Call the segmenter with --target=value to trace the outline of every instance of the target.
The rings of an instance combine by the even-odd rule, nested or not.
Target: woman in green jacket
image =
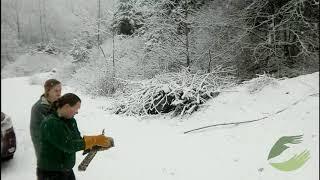
[[[72,169],[75,164],[75,156],[77,151],[90,149],[94,146],[99,146],[107,149],[113,146],[113,138],[104,136],[105,135],[87,136],[81,137],[74,115],[77,114],[82,102],[79,97],[72,93],[67,93],[59,98],[53,105],[56,110],[42,122],[40,128],[41,132],[40,141],[41,144],[39,157],[37,163],[37,174],[38,180],[75,180],[75,176]]]
[[[31,113],[30,127],[30,131],[32,142],[34,146],[36,157],[38,158],[39,154],[40,132],[40,125],[43,120],[47,116],[51,113],[51,104],[58,99],[61,95],[61,91],[62,87],[61,86],[61,82],[55,79],[48,79],[44,84],[44,94],[42,94],[39,100],[32,106]]]

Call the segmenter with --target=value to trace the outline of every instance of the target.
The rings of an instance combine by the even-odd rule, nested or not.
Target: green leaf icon
[[[284,136],[279,139],[274,145],[271,150],[268,156],[268,160],[275,157],[279,156],[282,152],[289,148],[289,147],[284,144],[298,144],[302,142],[302,136],[304,135],[299,135],[297,136]]]
[[[270,165],[279,170],[284,171],[291,171],[295,170],[299,168],[309,159],[310,159],[310,155],[309,151],[306,150],[304,151],[298,155],[297,154],[292,157],[292,158],[287,161],[279,163],[270,163]]]

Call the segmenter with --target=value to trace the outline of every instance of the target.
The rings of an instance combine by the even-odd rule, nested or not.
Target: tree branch
[[[272,116],[280,113],[283,112],[292,106],[293,106],[306,99],[307,97],[312,96],[319,94],[320,93],[314,93],[306,96],[305,97],[298,100],[291,104],[287,107],[275,112],[274,114],[268,116],[264,116],[264,117],[252,120],[244,121],[234,122],[226,123],[222,123],[210,125],[194,129],[189,130],[184,132],[184,134],[185,134],[207,128],[219,126],[232,125],[236,125],[248,123],[260,121],[264,119],[266,119]]]

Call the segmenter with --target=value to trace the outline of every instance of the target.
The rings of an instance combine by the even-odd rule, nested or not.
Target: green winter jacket
[[[84,141],[81,136],[77,126],[76,120],[74,118],[70,119],[66,119],[58,116],[59,115],[55,112],[46,118],[41,124],[41,133],[40,140],[41,144],[39,157],[37,163],[38,168],[43,170],[54,171],[60,171],[69,170],[73,168],[75,164],[75,160],[76,152],[84,149],[85,145]]]
[[[47,99],[46,99],[43,94],[38,101],[32,106],[31,113],[30,127],[30,131],[32,142],[33,143],[37,159],[39,157],[40,135],[40,125],[42,121],[43,121],[45,117],[52,113],[50,108],[51,106],[51,105]]]

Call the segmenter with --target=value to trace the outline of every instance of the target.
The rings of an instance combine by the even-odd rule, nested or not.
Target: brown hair
[[[81,99],[76,95],[72,93],[66,93],[53,103],[52,109],[53,108],[54,110],[58,110],[57,109],[62,107],[66,104],[70,104],[68,105],[73,106],[78,103],[76,102],[81,102]]]
[[[47,97],[48,97],[49,94],[48,93],[51,89],[57,85],[61,84],[61,82],[55,79],[49,79],[45,82],[44,87],[45,91],[44,96]]]

